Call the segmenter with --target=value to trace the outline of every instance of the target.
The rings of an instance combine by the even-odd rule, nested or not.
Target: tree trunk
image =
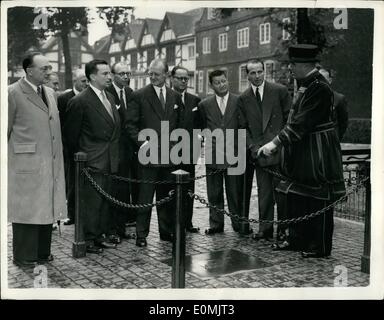
[[[65,61],[65,88],[67,89],[72,88],[73,84],[72,83],[72,66],[70,50],[69,41],[69,35],[70,31],[66,17],[67,13],[63,7],[62,16],[63,14],[62,21],[61,37],[63,48],[63,53]]]

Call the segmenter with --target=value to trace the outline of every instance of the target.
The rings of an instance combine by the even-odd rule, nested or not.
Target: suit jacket
[[[165,100],[166,100],[165,110],[164,111],[152,83],[143,88],[132,93],[130,104],[127,111],[126,129],[131,138],[139,148],[144,142],[139,140],[139,132],[144,129],[151,129],[156,132],[158,139],[158,148],[157,155],[158,163],[149,163],[148,166],[169,166],[170,163],[161,163],[161,139],[169,141],[169,135],[174,129],[181,128],[183,123],[182,117],[183,107],[180,94],[167,87]],[[161,121],[169,123],[169,132],[161,129]],[[170,148],[176,143],[174,142],[169,142]]]
[[[201,100],[200,98],[185,91],[184,96],[184,109],[183,122],[182,127],[188,131],[190,139],[190,153],[191,157],[190,160],[190,164],[195,164],[197,161],[197,157],[193,160],[193,148],[194,150],[193,141],[193,129],[197,129],[200,128],[201,119],[198,110],[198,105]],[[196,148],[199,146],[194,146]],[[198,154],[195,155],[198,156]],[[199,144],[200,146],[200,141]]]
[[[238,101],[238,106],[240,110],[241,123],[241,127],[247,129],[247,149],[255,146],[258,148],[270,141],[278,134],[286,122],[291,105],[291,100],[287,88],[283,85],[272,83],[265,81],[262,103],[261,108],[258,105],[257,100],[252,90],[251,86],[241,94]],[[262,166],[275,165],[280,162],[280,154],[278,153],[268,158],[260,158],[258,164]]]
[[[120,120],[119,114],[116,108],[113,96],[108,91],[106,94],[112,108],[114,119],[113,120],[96,94],[91,87],[88,87],[70,101],[64,129],[65,135],[67,139],[67,143],[70,153],[73,153],[81,151],[87,153],[87,166],[88,166],[103,172],[110,172],[114,173],[118,171],[119,156]]]
[[[69,101],[69,100],[75,96],[73,89],[70,89],[72,90],[62,93],[64,94],[59,95],[57,99],[58,104],[59,116],[60,114],[61,127],[63,128],[65,120],[65,116],[67,109]]]
[[[217,139],[213,134],[212,141],[212,146],[210,146],[210,138],[205,136],[206,140],[206,152],[205,157],[206,165],[213,168],[224,168],[229,165],[226,160],[226,156],[228,152],[233,153],[235,149],[235,155],[237,155],[239,121],[238,96],[230,93],[228,99],[224,115],[223,116],[216,100],[216,95],[213,95],[206,98],[199,103],[198,107],[201,118],[202,129],[209,129],[211,132],[216,129],[221,129],[224,135],[224,139],[219,145]],[[234,140],[232,144],[226,138],[226,129],[234,129]],[[212,154],[212,161],[209,160],[209,154]],[[217,152],[220,157],[224,157],[221,159],[217,158]]]
[[[67,214],[65,190],[63,155],[59,115],[53,90],[45,86],[43,88],[48,107],[40,97],[23,78],[8,87],[8,213],[9,221],[16,223],[35,224],[50,224],[59,219],[65,218]]]
[[[348,124],[348,106],[346,98],[343,94],[333,91],[334,103],[334,109],[336,116],[336,123],[337,131],[339,136],[339,140],[341,141],[347,128]]]

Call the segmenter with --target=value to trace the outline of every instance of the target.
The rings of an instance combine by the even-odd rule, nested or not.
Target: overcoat
[[[64,219],[67,214],[65,189],[63,155],[62,150],[62,143],[59,114],[53,90],[43,85],[43,89],[48,105],[48,107],[34,90],[23,78],[19,81],[9,86],[8,91],[8,220],[13,223],[34,224],[51,224],[59,219]]]

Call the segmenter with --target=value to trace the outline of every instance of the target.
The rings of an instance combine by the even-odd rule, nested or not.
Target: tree
[[[97,10],[99,17],[105,20],[107,24],[111,31],[112,35],[124,33],[127,26],[131,20],[134,11],[134,7],[98,7]]]
[[[62,42],[64,59],[65,59],[65,87],[68,88],[72,87],[72,69],[71,56],[69,42],[69,38],[71,31],[80,30],[81,26],[87,27],[89,21],[88,14],[88,8],[82,7],[50,7],[45,9],[48,13],[48,32],[52,33],[56,36],[60,37]]]
[[[44,30],[40,29],[33,29],[33,23],[36,16],[32,7],[14,7],[8,9],[8,18],[7,22],[8,32],[8,70],[13,72],[15,67],[21,64],[25,54],[30,48],[39,48],[39,41],[45,39]]]

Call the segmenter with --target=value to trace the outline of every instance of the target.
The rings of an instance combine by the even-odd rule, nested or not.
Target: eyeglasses
[[[179,77],[175,76],[174,78],[175,78],[181,81],[187,81],[185,82],[189,81],[189,77]]]
[[[121,72],[117,74],[121,77],[126,76],[128,77],[131,76],[131,72]]]

